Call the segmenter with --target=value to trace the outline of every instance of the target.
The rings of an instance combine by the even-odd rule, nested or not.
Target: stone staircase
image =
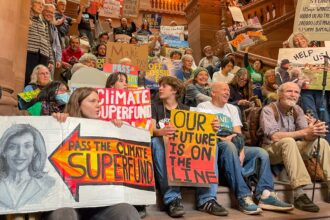
[[[229,211],[229,215],[226,217],[222,217],[214,216],[204,213],[195,210],[195,191],[191,188],[183,188],[182,191],[183,202],[186,213],[182,219],[197,220],[207,220],[218,219],[220,218],[226,220],[251,219],[255,220],[268,219],[274,219],[283,220],[288,219],[292,220],[301,219],[330,219],[330,204],[323,201],[326,194],[327,187],[321,183],[317,183],[314,198],[315,203],[320,206],[320,212],[316,213],[305,212],[297,209],[287,213],[266,211],[263,211],[261,215],[246,215],[238,210],[236,200],[233,195],[229,192],[229,188],[224,186],[219,186],[217,196],[217,201]],[[147,216],[143,220],[158,220],[173,219],[167,215],[165,211],[161,211],[159,210],[164,209],[160,204],[147,207]],[[293,194],[291,189],[287,182],[277,181],[275,183],[275,190],[277,193],[278,197],[286,201],[293,201]],[[312,186],[305,187],[305,191],[311,199],[312,194]]]

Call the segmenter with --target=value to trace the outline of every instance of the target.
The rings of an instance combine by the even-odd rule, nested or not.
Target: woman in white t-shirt
[[[212,78],[212,82],[223,82],[230,83],[235,75],[231,73],[231,72],[234,66],[234,62],[232,59],[228,58],[224,58],[221,62],[221,66],[220,70],[214,73]]]

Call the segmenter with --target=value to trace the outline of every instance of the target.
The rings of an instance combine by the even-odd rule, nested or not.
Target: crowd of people
[[[171,76],[164,76],[158,81],[159,89],[152,90],[152,123],[153,127],[151,143],[155,179],[168,215],[172,217],[180,217],[185,214],[180,187],[168,186],[166,167],[164,136],[171,136],[176,132],[170,121],[171,109],[189,110],[191,106],[196,108],[199,112],[223,115],[212,122],[212,126],[217,136],[217,162],[214,168],[222,184],[228,185],[237,200],[239,209],[246,214],[259,214],[263,210],[290,211],[295,208],[310,212],[318,212],[319,208],[303,191],[304,186],[311,184],[311,175],[305,161],[313,157],[319,139],[319,165],[323,172],[323,180],[328,187],[326,199],[330,203],[330,150],[329,146],[330,136],[328,129],[330,119],[328,110],[330,95],[327,90],[324,101],[320,90],[305,90],[296,82],[289,60],[283,59],[278,69],[266,69],[262,60],[256,60],[250,65],[248,47],[245,51],[244,66],[237,66],[234,54],[230,53],[220,58],[215,55],[211,46],[207,46],[202,50],[205,56],[199,62],[195,62],[192,48],[172,51],[169,57],[162,56],[160,52],[162,47],[166,47],[158,33],[151,32],[148,23],[144,21],[139,30],[135,23],[123,18],[119,27],[113,29],[108,19],[111,30],[95,36],[90,25],[91,21],[96,21],[97,17],[87,12],[88,5],[80,5],[76,20],[65,15],[66,0],[32,0],[29,29],[25,81],[24,92],[41,90],[34,99],[27,101],[19,97],[18,107],[34,116],[52,116],[63,123],[68,116],[93,119],[98,119],[100,106],[97,90],[88,87],[79,88],[71,93],[66,81],[80,69],[85,67],[102,68],[97,66],[98,60],[106,57],[107,41],[119,41],[115,35],[126,35],[130,37],[129,44],[141,44],[136,35],[146,35],[149,39],[149,60],[161,63],[171,70]],[[76,210],[71,208],[60,209],[44,214],[44,219],[83,219],[139,219],[147,214],[144,206],[134,207],[128,204],[119,204],[103,208],[89,208]],[[217,184],[212,184],[208,187],[196,187],[197,210],[214,215],[225,216],[230,213],[217,201]],[[263,108],[257,120],[261,133],[257,146],[246,146],[243,125],[247,123],[248,108],[257,107]],[[277,169],[285,170],[294,193],[293,204],[278,198],[274,189],[273,175]],[[104,88],[127,89],[128,78],[124,72],[111,73],[105,83]],[[309,41],[301,34],[291,36],[292,47],[310,47]],[[78,24],[79,36],[69,36],[69,27],[74,23]],[[144,73],[140,73],[139,87],[145,87]],[[122,64],[131,64],[130,57],[123,57]],[[82,48],[80,39],[86,39],[89,46]],[[120,127],[123,122],[116,119],[111,122]],[[320,120],[320,113],[324,113],[324,122]],[[323,102],[325,110],[319,108]],[[58,76],[55,70],[61,70]]]

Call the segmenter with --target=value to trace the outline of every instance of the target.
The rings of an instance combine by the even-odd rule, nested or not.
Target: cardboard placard
[[[291,80],[298,83],[299,86],[303,89],[322,90],[322,86],[324,66],[324,55],[329,57],[330,53],[330,48],[322,47],[314,47],[312,48],[280,48],[278,58],[278,66],[276,69],[280,66],[280,64],[283,59],[287,59],[291,62],[290,67],[288,72],[291,74]],[[330,75],[328,72],[327,79],[327,83],[326,90],[330,90]]]
[[[1,173],[7,175],[0,175],[0,214],[39,212],[53,210],[65,207],[79,208],[108,206],[124,202],[134,205],[152,204],[156,202],[154,183],[152,158],[150,144],[150,135],[148,131],[124,125],[120,128],[116,127],[111,123],[105,121],[77,118],[67,118],[66,123],[60,123],[52,117],[21,117],[0,117],[0,135]],[[12,177],[18,175],[18,171],[28,176],[26,183]],[[24,146],[24,158],[16,153],[22,150],[20,146]]]
[[[125,90],[111,89],[108,88],[104,89],[98,89],[100,104],[100,119],[110,121],[116,119],[126,122],[131,125],[138,128],[142,128],[147,130],[151,129],[151,107],[150,90],[146,89],[129,90]]]
[[[109,73],[122,72],[126,74],[127,76],[128,84],[128,88],[137,88],[138,86],[138,67],[136,66],[129,65],[115,64],[106,63],[104,66],[103,71]]]
[[[305,33],[309,35],[311,40],[315,40],[322,41],[329,40],[330,26],[330,1],[312,0],[299,0],[297,4],[294,23],[294,27],[293,32],[296,33],[300,32]]]
[[[216,135],[212,128],[211,123],[216,116],[215,115],[174,109],[175,110],[171,110],[171,125],[178,129],[175,133],[174,137],[164,137],[166,145],[166,162],[168,179],[169,185],[200,186],[207,186],[210,184],[218,184],[218,179],[215,170],[215,165],[217,156],[216,153]]]
[[[102,7],[99,10],[99,16],[104,17],[118,18],[119,20],[120,14],[120,2],[116,0],[104,0],[103,3]]]
[[[240,8],[235,6],[230,6],[232,7],[228,7],[230,12],[231,12],[232,17],[234,21],[239,22],[244,22],[245,20],[242,12]]]
[[[139,0],[124,0],[122,4],[122,9],[123,17],[131,17],[136,18],[138,17],[139,7]]]
[[[108,42],[107,45],[107,63],[118,63],[121,58],[127,57],[131,59],[132,61],[132,65],[137,66],[138,66],[139,70],[146,71],[148,68],[148,45],[135,45],[131,44],[121,43]]]

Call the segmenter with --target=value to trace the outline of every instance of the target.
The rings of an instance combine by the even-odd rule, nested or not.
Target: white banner
[[[53,210],[63,207],[92,207],[107,206],[124,202],[134,205],[155,204],[156,200],[150,144],[150,135],[148,131],[124,125],[120,128],[115,127],[111,122],[77,118],[68,118],[65,123],[59,123],[53,117],[0,117],[0,196],[0,214],[17,213],[23,213]]]

